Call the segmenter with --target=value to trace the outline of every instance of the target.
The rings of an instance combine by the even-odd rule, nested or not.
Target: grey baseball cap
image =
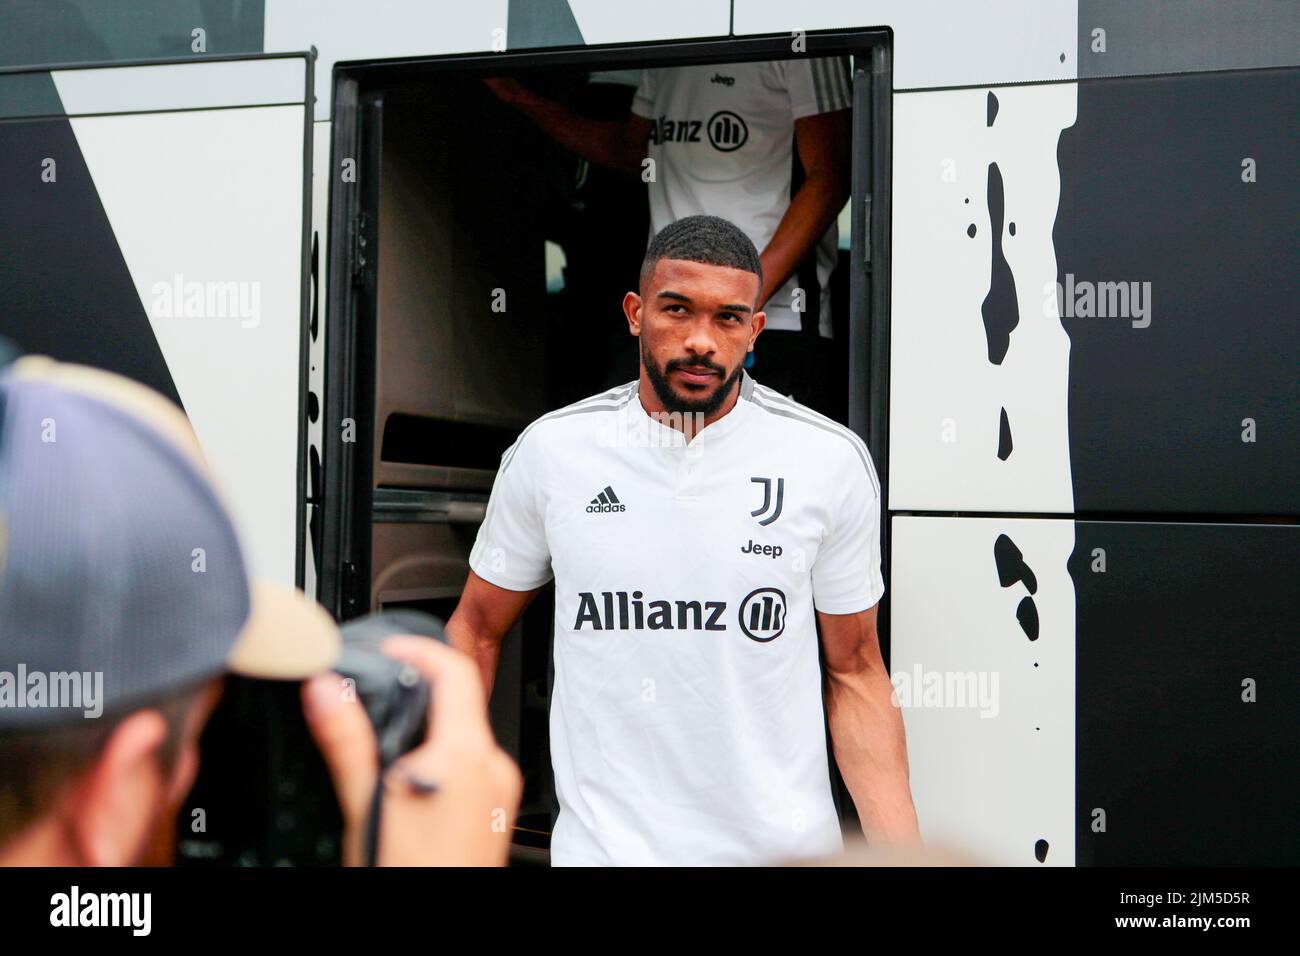
[[[188,420],[176,406],[138,383],[104,371],[33,357],[20,359],[0,374],[0,729],[44,728],[103,714],[117,714],[226,672],[276,679],[301,679],[331,668],[341,648],[337,627],[321,607],[294,588],[249,581],[236,533],[215,488]],[[96,680],[100,681],[100,701],[84,706]]]

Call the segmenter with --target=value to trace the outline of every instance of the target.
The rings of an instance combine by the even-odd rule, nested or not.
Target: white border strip
[[[252,58],[226,61],[63,70],[50,72],[66,113],[70,116],[303,103],[306,89],[305,59],[298,57],[277,57],[269,59]]]

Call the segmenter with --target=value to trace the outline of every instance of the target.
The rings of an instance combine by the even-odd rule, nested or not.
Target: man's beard
[[[738,364],[735,370],[720,385],[707,395],[696,398],[682,396],[673,387],[667,375],[681,366],[693,366],[709,368],[723,375],[725,368],[707,359],[689,357],[669,360],[662,370],[657,366],[643,338],[641,345],[642,363],[656,395],[666,411],[670,412],[711,415],[721,407],[743,370],[743,364]]]

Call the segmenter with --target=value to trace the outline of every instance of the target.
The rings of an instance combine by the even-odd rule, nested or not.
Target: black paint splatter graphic
[[[1002,408],[1000,413],[999,444],[997,455],[1000,460],[1005,461],[1008,459],[1013,449],[1013,445],[1008,416],[1005,408]]]
[[[1039,839],[1035,844],[1034,851],[1035,857],[1040,863],[1045,862],[1048,853],[1049,847],[1048,841],[1044,839]]]
[[[974,238],[976,234],[977,230],[976,225],[972,222],[967,228],[966,232],[969,237]]]
[[[991,90],[987,97],[987,127],[992,127],[998,112],[999,106],[999,101]]]
[[[1029,595],[1035,594],[1037,590],[1036,575],[1023,559],[1023,555],[1010,538],[1006,534],[1002,534],[995,540],[994,551],[995,564],[1001,588],[1008,588],[1019,582],[1023,582]],[[1039,619],[1035,603],[1031,596],[1026,596],[1020,602],[1016,611],[1016,616],[1021,628],[1030,641],[1037,641],[1039,634]]]
[[[1039,634],[1039,619],[1034,599],[1027,596],[1019,604],[1016,611],[1016,615],[1022,629],[1030,641],[1037,641]]]
[[[1008,229],[1011,236],[1016,236],[1016,225],[1014,221],[1009,223]]]
[[[1014,278],[1004,254],[1002,240],[1004,209],[1004,197],[1003,182],[997,162],[989,164],[987,193],[991,227],[992,245],[990,287],[981,307],[988,347],[988,355],[991,363],[997,365],[1002,363],[1009,348],[1010,335],[1019,324],[1018,306]]]
[[[1023,580],[1030,595],[1037,593],[1036,577],[1030,567],[1024,562],[1022,553],[1006,534],[1000,534],[995,542],[994,551],[995,563],[1001,587],[1007,588]]]

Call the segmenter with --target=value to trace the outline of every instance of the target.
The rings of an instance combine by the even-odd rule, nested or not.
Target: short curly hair
[[[757,249],[745,233],[727,219],[708,215],[693,215],[678,220],[666,226],[655,235],[648,246],[640,271],[640,281],[643,286],[651,278],[659,259],[675,259],[733,268],[755,273],[762,285],[762,267]]]

